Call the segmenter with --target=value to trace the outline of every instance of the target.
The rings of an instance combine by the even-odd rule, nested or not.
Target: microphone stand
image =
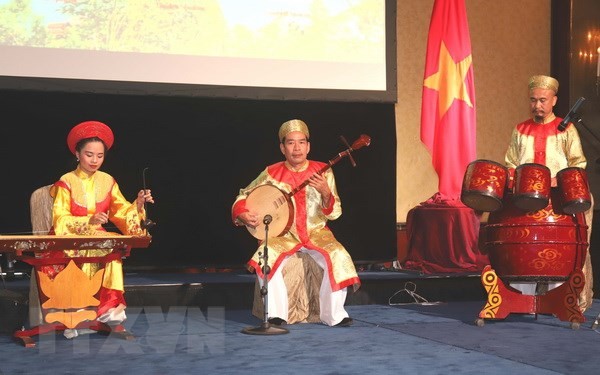
[[[582,128],[585,129],[586,133],[587,133],[592,136],[592,137],[596,142],[600,143],[600,139],[596,133],[582,121],[581,117],[577,114],[576,113],[573,117],[574,121],[573,122],[574,125],[581,125]],[[600,151],[598,147],[592,143],[590,144],[598,151]],[[600,164],[600,158],[597,158],[595,162],[596,164]]]
[[[580,124],[596,141],[600,142],[600,140],[598,136],[584,123],[579,114],[575,113],[574,113],[572,117],[573,121],[572,121],[574,125]]]
[[[573,119],[576,120],[572,123],[577,124],[581,124],[584,129],[597,141],[600,142],[600,140],[596,134],[583,122],[580,116],[576,113],[573,114]],[[597,330],[596,329],[600,323],[600,312],[596,317],[590,328],[593,330]],[[596,160],[596,164],[600,163],[600,158]],[[590,251],[589,244],[588,247],[587,251],[589,252]],[[593,224],[589,223],[585,223],[590,226]]]
[[[264,312],[263,313],[263,321],[261,325],[257,327],[250,327],[244,328],[241,332],[245,334],[258,335],[276,335],[290,333],[286,328],[272,326],[268,321],[268,275],[270,272],[270,267],[268,264],[268,226],[272,220],[272,216],[267,214],[263,219],[263,223],[265,226],[265,233],[264,250],[263,254],[259,256],[263,263],[263,285],[261,288],[260,293],[263,299]]]
[[[585,129],[587,133],[591,135],[597,142],[600,142],[600,138],[584,123],[581,117],[578,112],[579,108],[584,104],[585,98],[584,97],[580,97],[560,123],[558,127],[559,131],[563,132],[571,121],[575,127],[579,124]],[[600,163],[600,158],[596,160],[596,164]]]

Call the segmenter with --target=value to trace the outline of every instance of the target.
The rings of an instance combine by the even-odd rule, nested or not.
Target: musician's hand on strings
[[[319,173],[314,173],[308,180],[308,185],[314,188],[321,194],[322,198],[322,202],[324,206],[327,206],[330,200],[331,196],[331,191],[328,184],[326,179]]]
[[[259,225],[259,219],[257,215],[249,212],[244,212],[238,216],[237,219],[239,222],[248,227],[255,228]]]
[[[97,212],[91,216],[89,220],[89,224],[94,225],[99,225],[106,224],[108,221],[108,214],[105,212]]]
[[[153,197],[152,197],[150,188],[145,190],[140,190],[137,195],[136,202],[138,211],[142,211],[145,202],[154,203]]]

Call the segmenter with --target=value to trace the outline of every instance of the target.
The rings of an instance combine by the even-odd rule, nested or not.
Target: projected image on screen
[[[0,69],[0,76],[33,77],[235,86],[279,87],[354,90],[386,90],[385,0],[129,0],[0,0],[0,52],[3,60]]]

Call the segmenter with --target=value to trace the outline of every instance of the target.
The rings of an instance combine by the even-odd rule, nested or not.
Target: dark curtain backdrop
[[[344,209],[342,218],[330,223],[335,235],[347,248],[356,262],[394,259],[396,255],[395,176],[396,147],[394,105],[389,103],[370,103],[245,100],[18,91],[0,91],[0,103],[2,109],[0,155],[3,174],[0,234],[22,233],[30,231],[29,198],[32,191],[41,186],[55,182],[60,176],[76,167],[75,159],[66,148],[66,136],[71,127],[82,121],[94,119],[107,123],[115,133],[115,145],[109,152],[102,169],[115,177],[126,197],[131,200],[142,186],[142,170],[148,166],[147,183],[158,203],[149,206],[149,217],[159,224],[152,230],[153,242],[150,248],[134,250],[125,266],[155,267],[218,265],[243,265],[256,248],[257,242],[245,229],[233,227],[229,210],[238,191],[258,175],[266,165],[282,160],[277,138],[278,125],[289,119],[300,118],[307,122],[311,132],[311,159],[327,161],[346,148],[338,137],[343,134],[350,143],[362,133],[372,136],[372,145],[354,153],[358,166],[352,169],[347,157],[333,167]]]

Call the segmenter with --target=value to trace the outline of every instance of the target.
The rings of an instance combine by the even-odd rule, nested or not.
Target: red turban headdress
[[[76,144],[83,139],[96,137],[102,140],[108,149],[110,149],[114,142],[114,136],[112,130],[104,123],[97,121],[85,121],[73,127],[69,133],[67,139],[67,143],[70,150],[74,155],[76,152]]]

